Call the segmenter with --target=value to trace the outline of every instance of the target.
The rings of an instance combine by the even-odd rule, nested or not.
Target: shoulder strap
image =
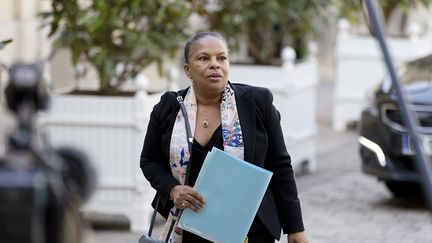
[[[183,97],[176,92],[175,92],[177,96],[177,100],[180,106],[181,111],[183,115],[185,121],[185,125],[187,137],[187,141],[189,149],[189,152],[192,153],[192,149],[193,139],[191,132],[190,124],[188,118],[187,112],[183,101]],[[154,209],[152,216],[150,225],[148,233],[148,236],[151,237],[154,226],[157,211],[155,210]],[[186,170],[185,181],[186,182],[187,182],[190,168],[189,164]],[[160,198],[161,197],[157,196],[156,205],[155,203],[155,208],[158,208],[160,202]],[[170,235],[173,228],[174,227],[170,227],[170,229],[167,235],[169,236]],[[176,213],[177,215],[179,210],[178,209]]]
[[[189,149],[189,153],[192,153],[193,137],[192,137],[190,124],[188,118],[187,112],[183,101],[183,97],[177,93],[177,100],[180,105],[180,108],[183,115],[185,121],[185,125],[187,137],[187,141]],[[191,166],[189,164],[186,170],[185,181],[186,184],[188,181],[189,171]],[[188,160],[191,161],[191,159]]]

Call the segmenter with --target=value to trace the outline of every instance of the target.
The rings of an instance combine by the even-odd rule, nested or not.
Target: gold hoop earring
[[[191,78],[192,85],[195,86],[196,86],[196,82],[192,79]]]

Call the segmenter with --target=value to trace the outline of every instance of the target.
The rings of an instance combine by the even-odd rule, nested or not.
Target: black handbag
[[[155,220],[157,212],[156,208],[158,208],[160,203],[160,198],[157,194],[157,198],[154,211],[153,212],[149,229],[147,235],[143,234],[139,239],[139,243],[163,243],[168,242],[170,236],[174,227],[174,224],[172,224],[169,230],[167,235],[167,239],[164,241],[151,238],[152,233],[153,231]],[[192,151],[192,147],[193,139],[189,122],[187,114],[186,109],[183,102],[183,97],[181,96],[177,93],[177,100],[180,105],[181,110],[184,118],[185,120],[185,125],[187,136],[187,142],[189,147],[189,151]],[[188,180],[189,170],[190,166],[188,166],[186,170],[185,181],[186,183]],[[177,216],[180,210],[178,208],[175,213]],[[188,160],[191,161],[191,159]]]

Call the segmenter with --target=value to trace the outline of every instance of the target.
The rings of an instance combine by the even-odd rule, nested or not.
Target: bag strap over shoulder
[[[193,137],[192,137],[190,124],[188,118],[187,112],[183,101],[183,97],[176,92],[175,92],[177,96],[177,100],[180,106],[181,111],[183,115],[185,121],[185,125],[187,137],[187,141],[190,154],[192,151]],[[151,237],[153,230],[155,222],[156,215],[157,213],[156,209],[153,212],[149,229],[148,234],[147,234],[149,238]],[[161,196],[157,195],[157,199],[156,201],[155,208],[159,208],[160,201],[160,197]],[[189,165],[186,170],[185,181],[186,183],[188,180],[188,178],[190,167]],[[173,225],[172,225],[169,230],[168,235],[167,233],[168,238],[173,229]],[[176,214],[180,213],[177,209]]]
[[[183,97],[177,93],[177,100],[180,105],[180,108],[182,112],[185,121],[185,125],[187,137],[187,141],[189,149],[189,153],[192,153],[193,137],[191,133],[191,129],[190,124],[188,118],[187,112],[183,101]],[[186,170],[185,181],[185,183],[187,183],[189,174],[190,166],[188,166]],[[191,161],[191,159],[188,160]]]

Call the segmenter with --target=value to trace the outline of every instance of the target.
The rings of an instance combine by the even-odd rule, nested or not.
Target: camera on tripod
[[[84,153],[74,148],[68,147],[53,148],[48,144],[44,144],[35,134],[35,118],[38,111],[48,108],[49,102],[49,96],[46,88],[41,80],[41,64],[14,64],[9,70],[9,83],[5,90],[8,107],[17,118],[17,126],[15,131],[9,136],[5,155],[0,155],[0,243],[59,243],[80,242],[80,232],[81,228],[79,208],[85,200],[89,198],[95,187],[96,173]]]

